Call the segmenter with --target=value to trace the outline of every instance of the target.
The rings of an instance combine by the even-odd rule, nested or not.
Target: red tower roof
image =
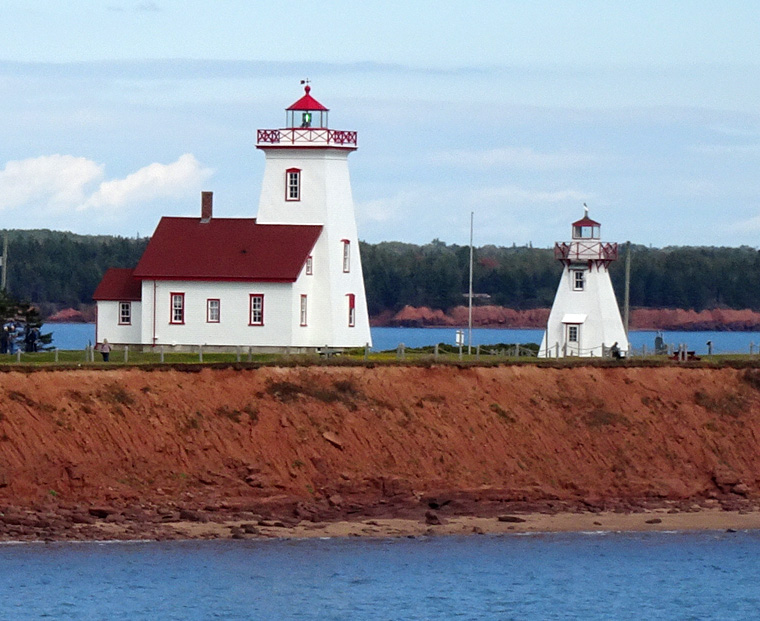
[[[600,223],[595,221],[591,219],[587,216],[585,217],[573,223],[572,222],[572,226],[585,227],[596,226],[600,226]]]
[[[285,110],[310,111],[328,111],[329,109],[325,107],[310,95],[310,86],[307,84],[304,88],[306,94]]]

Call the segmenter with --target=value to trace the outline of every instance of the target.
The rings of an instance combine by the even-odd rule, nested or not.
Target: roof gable
[[[142,279],[176,280],[226,280],[292,282],[296,280],[321,232],[322,225],[260,225],[252,218],[213,218],[205,223],[198,218],[162,217],[143,255],[134,271],[135,276]]]
[[[93,300],[112,301],[137,301],[141,300],[141,281],[134,277],[134,269],[130,268],[109,268],[104,275],[96,289],[93,295]]]

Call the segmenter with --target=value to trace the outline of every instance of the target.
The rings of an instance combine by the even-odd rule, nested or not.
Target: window
[[[572,270],[572,275],[573,291],[583,291],[585,283],[584,270]]]
[[[250,294],[249,311],[250,309],[249,318],[249,325],[264,325],[264,294]]]
[[[286,170],[286,201],[300,201],[300,176],[301,172],[300,169],[294,168]]]
[[[578,343],[579,339],[579,325],[568,325],[568,339],[567,337],[568,342]]]
[[[300,326],[307,326],[307,295],[300,295]]]
[[[185,297],[185,293],[171,293],[171,319],[170,323],[175,324],[184,324]]]
[[[207,299],[207,323],[220,323],[220,299]]]
[[[312,275],[313,273],[313,260],[312,255],[308,256],[306,262],[305,271],[306,275]]]
[[[119,325],[131,325],[131,302],[119,302]]]
[[[343,272],[346,273],[350,272],[350,241],[346,239],[342,240],[343,248]]]
[[[355,327],[355,294],[349,293],[351,294],[347,294],[348,304],[348,327]]]

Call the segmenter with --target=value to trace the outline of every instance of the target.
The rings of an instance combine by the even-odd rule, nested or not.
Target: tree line
[[[9,230],[8,237],[7,289],[15,298],[32,302],[46,314],[65,307],[79,308],[92,303],[92,294],[108,267],[135,267],[149,239],[107,236],[89,236],[45,230]],[[655,248],[631,245],[630,304],[634,307],[702,309],[720,308],[760,310],[760,252],[750,247],[675,247]],[[407,305],[446,309],[465,304],[469,283],[469,247],[434,240],[424,245],[397,242],[359,243],[370,315],[397,310]],[[486,295],[488,303],[524,310],[551,306],[562,269],[551,248],[486,246],[474,248],[473,293]],[[611,265],[610,273],[618,298],[622,303],[624,281],[624,250],[621,245],[620,259]]]

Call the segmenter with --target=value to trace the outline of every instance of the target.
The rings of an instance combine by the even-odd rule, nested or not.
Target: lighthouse
[[[311,95],[311,87],[306,83],[303,96],[286,109],[285,127],[278,129],[260,129],[257,133],[257,148],[265,153],[266,161],[256,222],[261,225],[319,225],[322,230],[306,263],[302,283],[305,288],[294,301],[300,325],[314,328],[302,330],[303,346],[361,347],[371,343],[369,323],[359,245],[348,165],[348,156],[357,149],[357,132],[329,128],[328,120],[329,110]]]
[[[539,357],[592,356],[606,356],[613,345],[617,345],[621,353],[626,354],[629,347],[628,341],[608,271],[609,265],[618,258],[618,244],[602,242],[600,236],[600,224],[588,217],[588,208],[584,205],[584,218],[572,223],[572,242],[556,242],[554,250],[555,258],[562,263],[564,270],[557,290],[539,352]]]
[[[361,347],[372,344],[347,159],[357,147],[357,132],[331,129],[328,124],[328,109],[312,97],[307,83],[304,95],[286,110],[285,128],[258,130],[256,147],[265,154],[266,162],[257,217],[233,218],[215,216],[212,191],[201,192],[199,217],[162,217],[136,268],[113,268],[107,271],[93,296],[98,306],[97,337],[116,345],[141,345],[147,348],[168,347],[180,352],[202,347],[207,351],[247,348],[259,352],[311,352],[319,349]]]

